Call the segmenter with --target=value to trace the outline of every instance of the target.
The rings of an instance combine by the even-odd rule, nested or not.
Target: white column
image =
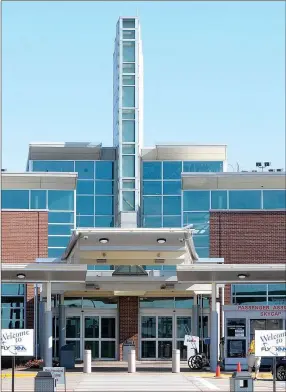
[[[47,299],[45,313],[45,343],[44,341],[45,347],[45,353],[44,362],[46,367],[52,367],[52,336],[52,309],[51,294],[52,290],[51,286],[51,282],[47,282],[46,285],[46,291]]]
[[[172,357],[172,372],[175,373],[180,373],[180,350],[174,349],[173,348]]]
[[[210,347],[210,367],[213,372],[216,370],[218,359],[218,316],[216,300],[216,283],[212,283],[212,296],[211,323],[211,333],[210,340],[211,338]]]
[[[135,373],[136,371],[136,351],[133,349],[131,349],[128,353],[128,373]]]
[[[195,293],[194,298],[194,303],[192,307],[191,330],[191,334],[194,336],[199,336],[199,325],[198,308],[197,296]]]

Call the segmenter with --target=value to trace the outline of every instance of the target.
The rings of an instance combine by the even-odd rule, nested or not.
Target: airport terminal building
[[[33,328],[37,331],[35,340],[36,356],[45,357],[47,331],[41,327],[47,303],[51,314],[51,342],[52,356],[58,359],[60,347],[67,343],[74,344],[77,359],[82,361],[84,349],[91,349],[93,360],[125,360],[127,347],[134,346],[139,360],[169,360],[174,347],[180,349],[182,361],[187,359],[187,350],[184,344],[185,334],[200,336],[201,350],[208,352],[208,339],[214,337],[212,313],[216,313],[216,347],[224,337],[224,347],[220,355],[230,369],[239,361],[245,365],[248,345],[256,329],[285,329],[286,287],[283,271],[275,275],[268,266],[286,266],[286,187],[285,172],[228,172],[227,147],[223,145],[158,145],[148,148],[143,145],[143,59],[139,18],[121,17],[117,23],[114,56],[113,147],[105,147],[100,143],[30,143],[26,173],[2,173],[1,219],[2,223],[2,262],[10,272],[2,287],[2,328]],[[238,266],[236,277],[228,275],[228,264]],[[42,269],[42,276],[37,273],[38,264]]]

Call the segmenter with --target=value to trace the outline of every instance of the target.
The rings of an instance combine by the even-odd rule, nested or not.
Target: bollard
[[[84,353],[84,373],[91,373],[91,350],[85,350]]]
[[[173,348],[172,357],[172,372],[175,373],[180,373],[180,350],[174,349]]]
[[[136,371],[136,351],[133,349],[131,349],[128,354],[128,373],[135,373]]]

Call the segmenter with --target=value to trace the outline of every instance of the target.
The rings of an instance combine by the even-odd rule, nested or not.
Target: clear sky
[[[210,143],[228,145],[228,162],[234,165],[238,161],[242,170],[254,169],[255,161],[271,161],[274,167],[285,167],[285,2],[264,1],[250,2],[83,2],[21,2],[2,2],[3,126],[3,167],[13,171],[25,170],[29,142],[42,141],[84,141],[101,142],[107,146],[112,144],[113,47],[116,23],[119,16],[139,16],[142,28],[144,63],[144,104],[145,146],[163,143]]]

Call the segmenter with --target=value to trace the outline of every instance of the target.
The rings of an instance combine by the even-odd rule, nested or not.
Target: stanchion
[[[84,353],[84,373],[91,373],[91,350],[85,350]]]
[[[172,357],[172,372],[175,373],[180,373],[180,350],[174,349],[173,348]]]
[[[136,371],[136,353],[135,349],[131,349],[128,353],[128,373],[135,373]]]

